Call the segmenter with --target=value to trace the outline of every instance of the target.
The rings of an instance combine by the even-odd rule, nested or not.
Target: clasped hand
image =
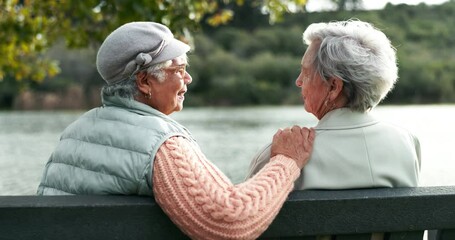
[[[271,148],[271,157],[281,154],[286,156],[294,160],[297,164],[300,169],[304,167],[310,158],[313,147],[314,140],[315,136],[315,130],[312,128],[301,127],[294,125],[293,127],[289,127],[284,129],[279,129],[273,137],[273,140]]]

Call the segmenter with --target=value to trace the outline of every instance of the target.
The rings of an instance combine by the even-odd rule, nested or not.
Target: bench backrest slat
[[[431,239],[444,240],[455,240],[455,187],[432,187],[330,191],[298,191],[291,193],[277,217],[261,237],[265,239],[319,239],[313,236],[336,235],[338,239],[367,239],[371,232],[385,233],[388,240],[403,239],[421,239],[424,230],[432,229],[441,230]],[[152,198],[133,196],[80,196],[0,196],[0,239],[88,239],[188,239],[170,220]]]

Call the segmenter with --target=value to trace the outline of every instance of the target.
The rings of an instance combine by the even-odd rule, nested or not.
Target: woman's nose
[[[191,83],[192,82],[192,78],[190,74],[189,73],[185,71],[185,78],[184,76],[185,82],[187,85]]]
[[[302,80],[301,82],[300,78],[297,78],[295,82],[295,84],[297,87],[301,87],[302,85]]]

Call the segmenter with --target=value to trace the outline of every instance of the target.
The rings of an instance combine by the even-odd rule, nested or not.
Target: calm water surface
[[[281,107],[214,108],[187,108],[170,116],[187,127],[194,135],[207,157],[219,167],[235,183],[241,182],[244,178],[251,159],[259,149],[270,141],[277,128],[298,124],[304,126],[314,126],[317,121],[313,116],[305,112],[301,106]],[[29,195],[34,194],[39,183],[44,166],[57,143],[62,130],[84,112],[16,112],[0,112],[0,195]],[[373,111],[375,115],[382,119],[396,124],[408,129],[420,138],[422,149],[422,155],[421,186],[432,186],[455,185],[455,163],[451,150],[455,145],[455,127],[452,123],[455,119],[455,105],[413,105],[409,106],[389,106],[379,107]]]

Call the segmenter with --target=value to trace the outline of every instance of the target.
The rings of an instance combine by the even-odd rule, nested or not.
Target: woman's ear
[[[339,97],[342,93],[344,82],[339,78],[333,77],[329,79],[330,91],[331,99],[333,100]]]
[[[142,71],[136,74],[136,83],[139,90],[139,91],[145,95],[149,93],[151,88],[149,81],[148,74],[144,71]]]

